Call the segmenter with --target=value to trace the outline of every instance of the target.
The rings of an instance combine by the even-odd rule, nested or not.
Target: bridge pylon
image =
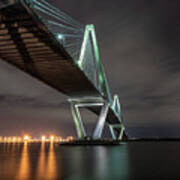
[[[118,95],[116,95],[112,98],[105,72],[102,64],[100,59],[100,55],[97,41],[96,36],[94,25],[86,25],[85,31],[79,58],[77,62],[77,66],[82,70],[97,89],[98,89],[101,96],[94,95],[93,97],[86,95],[80,98],[73,98],[69,99],[71,106],[72,113],[77,133],[78,139],[85,139],[87,136],[83,123],[80,112],[80,108],[86,108],[90,110],[98,115],[98,119],[96,125],[92,134],[91,135],[91,139],[98,139],[102,138],[102,134],[104,129],[105,123],[107,122],[111,133],[112,139],[117,140],[122,140],[124,136],[125,129],[122,120],[122,116],[120,104]]]
[[[110,113],[111,110],[112,112],[112,107],[110,103],[107,101],[102,100],[104,99],[99,99],[95,98],[97,99],[69,99],[69,101],[71,105],[71,109],[74,122],[77,134],[78,139],[86,139],[87,135],[81,115],[80,110],[80,108],[86,108],[96,113],[97,109],[99,109],[98,112],[100,112],[98,116],[98,118],[96,122],[95,127],[91,135],[89,136],[94,140],[101,139],[103,133],[105,125],[106,122],[108,126],[113,140],[122,140],[124,136],[125,130],[124,125],[119,121],[120,122],[116,124],[112,124],[108,122],[108,117]]]

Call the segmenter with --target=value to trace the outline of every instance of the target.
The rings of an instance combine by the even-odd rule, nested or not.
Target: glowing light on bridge
[[[64,40],[64,36],[61,34],[57,34],[57,39],[60,40]]]

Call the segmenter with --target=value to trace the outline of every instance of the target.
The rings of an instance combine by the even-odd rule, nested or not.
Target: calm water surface
[[[159,180],[168,179],[172,180],[175,179],[180,179],[180,142],[132,142],[130,143],[124,143],[118,146],[86,146],[88,147],[80,146],[75,146],[67,147],[56,144],[42,143],[6,144],[0,144],[0,180],[24,180],[28,179],[37,180],[80,180],[118,180],[135,179],[140,180],[155,179]]]

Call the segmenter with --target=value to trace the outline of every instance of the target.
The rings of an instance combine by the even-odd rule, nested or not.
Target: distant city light
[[[29,140],[29,136],[27,135],[25,135],[24,138],[25,141],[28,141]]]
[[[50,140],[53,141],[54,141],[54,136],[50,136]]]
[[[17,140],[16,136],[15,138],[14,136],[12,140],[14,141],[12,142],[14,142],[18,141]]]
[[[43,142],[46,141],[46,137],[44,136],[42,136],[41,139]]]
[[[69,141],[71,141],[75,139],[71,136],[68,136],[67,139]]]
[[[28,135],[24,135],[23,137],[17,136],[11,136],[13,137],[9,136],[10,137],[4,136],[5,137],[1,136],[0,137],[0,143],[25,143],[38,142],[36,143],[41,142],[46,142],[55,143],[62,142],[66,142],[74,140],[74,137],[70,136],[69,136],[65,138],[60,137],[62,136],[57,136],[53,135],[47,136],[44,135],[39,138],[32,138],[32,137]],[[48,138],[45,137],[50,137]]]

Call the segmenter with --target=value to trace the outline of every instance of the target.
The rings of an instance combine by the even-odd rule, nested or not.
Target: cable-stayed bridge
[[[108,125],[113,139],[117,139],[121,140],[125,134],[125,129],[123,123],[122,114],[120,106],[119,99],[117,95],[112,96],[110,92],[108,84],[104,70],[100,60],[99,50],[96,38],[95,30],[93,25],[88,25],[84,26],[44,0],[1,0],[0,5],[0,59],[5,61],[15,66],[23,71],[40,80],[68,96],[68,99],[71,105],[72,113],[77,132],[78,138],[82,139],[86,137],[86,133],[79,109],[82,108],[87,108],[98,115],[98,119],[92,136],[93,139],[99,139],[102,135],[105,123],[109,124]]]

